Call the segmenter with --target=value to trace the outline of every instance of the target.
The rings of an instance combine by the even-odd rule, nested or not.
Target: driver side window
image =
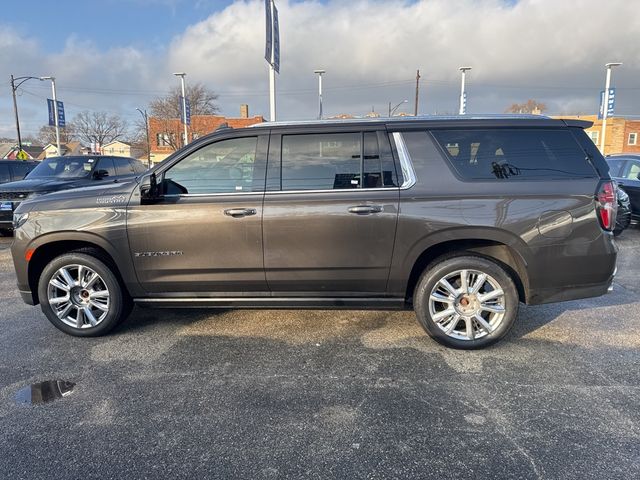
[[[207,145],[192,153],[171,168],[166,171],[164,178],[164,195],[229,193],[250,192],[258,189],[263,190],[264,184],[254,187],[254,172],[257,143],[257,137],[248,137],[224,140]]]

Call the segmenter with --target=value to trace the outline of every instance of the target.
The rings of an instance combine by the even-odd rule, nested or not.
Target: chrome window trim
[[[178,198],[201,197],[208,197],[231,196],[254,195],[262,195],[266,192],[263,190],[258,191],[248,192],[239,192],[217,193],[213,193],[191,194],[166,194],[162,196],[165,198]]]
[[[266,191],[265,194],[292,194],[315,193],[354,193],[370,191],[397,191],[399,187],[379,187],[375,188],[362,188],[340,189],[333,189],[311,190],[280,190]]]
[[[398,154],[403,178],[403,182],[400,187],[401,190],[405,190],[410,188],[416,184],[416,177],[410,156],[402,135],[400,132],[393,132],[392,135]]]

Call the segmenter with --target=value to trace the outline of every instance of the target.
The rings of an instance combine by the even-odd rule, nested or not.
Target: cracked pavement
[[[640,227],[621,236],[619,270],[614,292],[604,297],[535,307],[522,306],[514,329],[503,342],[482,351],[464,352],[442,348],[423,333],[412,312],[156,310],[137,308],[128,321],[109,337],[84,340],[67,336],[50,325],[38,308],[22,304],[16,289],[7,238],[0,239],[0,465],[3,478],[267,478],[358,479],[411,478],[640,479],[640,299]],[[18,404],[14,394],[28,384],[55,378],[77,383],[71,395],[44,405]]]

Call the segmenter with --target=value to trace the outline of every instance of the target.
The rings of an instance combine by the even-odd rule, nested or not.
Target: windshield
[[[37,167],[28,174],[26,178],[30,179],[37,178],[86,178],[90,176],[95,164],[97,160],[91,157],[81,158],[76,157],[72,158],[54,157],[42,161]]]

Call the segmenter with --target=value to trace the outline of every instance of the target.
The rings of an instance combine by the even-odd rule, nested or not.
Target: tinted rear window
[[[568,130],[515,129],[485,130],[433,130],[433,135],[446,154],[455,169],[462,178],[473,180],[523,180],[596,177],[596,172],[588,161],[585,154]]]

